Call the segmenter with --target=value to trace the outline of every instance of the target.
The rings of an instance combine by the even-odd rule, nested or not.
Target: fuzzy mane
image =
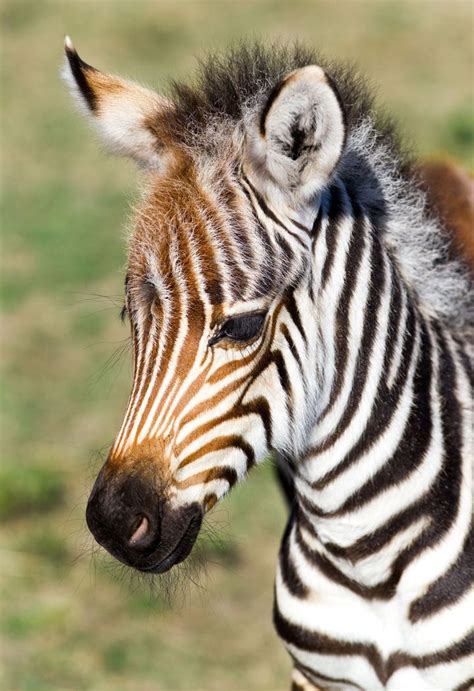
[[[318,64],[330,74],[337,86],[347,117],[348,135],[345,149],[336,173],[372,213],[386,245],[407,285],[425,312],[439,318],[456,329],[470,330],[474,323],[474,296],[472,275],[462,261],[454,255],[450,233],[428,212],[426,198],[412,169],[411,157],[401,145],[393,121],[374,105],[373,91],[353,65],[328,61],[324,56],[299,44],[290,46],[271,44],[267,47],[257,44],[239,44],[223,55],[212,54],[200,62],[194,83],[188,84],[174,82],[171,88],[174,107],[160,118],[159,128],[165,128],[172,139],[199,155],[203,153],[218,156],[222,151],[222,139],[261,111],[272,89],[290,71],[312,64]]]

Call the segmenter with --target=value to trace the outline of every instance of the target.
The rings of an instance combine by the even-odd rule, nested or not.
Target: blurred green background
[[[211,514],[211,534],[201,546],[209,560],[207,575],[170,609],[162,594],[135,580],[94,549],[82,518],[89,488],[121,420],[128,392],[130,369],[127,328],[119,322],[124,267],[126,218],[137,194],[138,175],[131,163],[105,156],[72,105],[58,74],[64,33],[70,33],[84,59],[102,69],[123,74],[160,88],[169,76],[184,76],[192,70],[195,56],[241,37],[303,39],[333,56],[355,60],[378,86],[379,98],[400,120],[403,131],[422,155],[449,155],[473,168],[473,93],[472,2],[439,2],[236,2],[66,2],[6,0],[2,3],[1,90],[3,108],[1,128],[2,196],[2,409],[0,489],[1,541],[1,688],[6,691],[73,690],[121,691],[174,690],[276,691],[288,688],[290,664],[271,627],[272,575],[286,512],[268,466],[260,469]]]

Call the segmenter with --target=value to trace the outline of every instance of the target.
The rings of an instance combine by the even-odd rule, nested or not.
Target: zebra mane
[[[425,312],[441,319],[456,329],[470,329],[474,323],[473,275],[455,253],[448,233],[440,221],[429,211],[425,195],[414,172],[410,154],[401,144],[393,120],[374,104],[374,91],[353,64],[328,61],[324,56],[299,44],[288,45],[272,44],[265,47],[258,43],[251,44],[243,43],[220,55],[212,54],[200,62],[194,84],[172,83],[173,108],[160,117],[160,127],[165,127],[170,138],[199,155],[222,155],[223,138],[229,139],[230,133],[261,110],[273,88],[286,73],[306,65],[318,64],[330,74],[337,86],[347,119],[348,135],[345,149],[336,173],[377,218],[384,242],[396,263],[407,285],[418,297],[419,302]]]

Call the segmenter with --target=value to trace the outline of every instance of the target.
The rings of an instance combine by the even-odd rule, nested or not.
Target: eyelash
[[[213,345],[224,339],[243,344],[252,341],[260,335],[265,321],[265,313],[260,312],[243,315],[238,315],[229,319],[221,325],[216,334],[209,339],[209,345]],[[245,321],[247,321],[247,328],[252,319],[254,322],[255,332],[240,338],[231,334],[226,332],[226,327],[231,331],[231,326],[235,326],[242,322],[245,329]],[[124,304],[120,311],[120,319],[123,324],[128,316],[128,309]]]
[[[265,313],[252,313],[245,315],[238,315],[229,319],[221,325],[216,333],[209,340],[209,345],[213,345],[224,339],[236,343],[247,343],[252,341],[260,335],[265,321]],[[239,334],[239,327],[241,332]]]

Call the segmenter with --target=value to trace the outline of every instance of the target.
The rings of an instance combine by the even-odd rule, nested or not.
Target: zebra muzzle
[[[150,573],[162,573],[184,560],[190,553],[198,535],[202,523],[203,511],[198,503],[173,508],[151,481],[147,480],[139,474],[121,474],[115,477],[106,464],[98,476],[89,499],[86,512],[87,525],[97,542],[119,561],[138,570]]]

